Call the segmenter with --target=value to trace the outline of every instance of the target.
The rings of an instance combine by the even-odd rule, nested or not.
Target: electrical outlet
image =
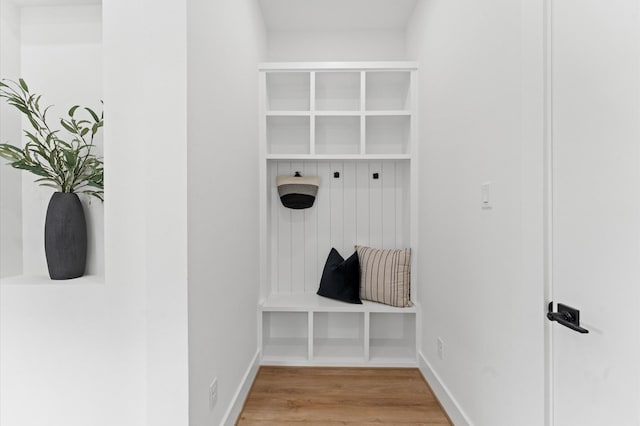
[[[439,337],[437,339],[437,354],[439,359],[442,360],[444,359],[444,344],[443,340]]]
[[[218,391],[218,381],[217,377],[215,378],[214,378],[209,387],[209,407],[211,411],[214,407],[217,401]]]

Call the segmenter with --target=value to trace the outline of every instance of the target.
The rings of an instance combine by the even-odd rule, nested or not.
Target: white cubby
[[[410,144],[410,117],[407,115],[397,115],[379,116],[375,115],[366,117],[366,133],[367,137],[366,154],[409,154]]]
[[[276,360],[283,359],[287,359],[295,361],[306,361],[308,358],[308,314],[304,312],[264,312],[262,316],[262,351],[264,359],[271,359]]]
[[[410,85],[411,73],[404,71],[374,71],[366,73],[366,111],[398,111],[410,109]]]
[[[316,72],[315,87],[315,109],[319,111],[359,111],[361,105],[360,82],[360,72]]]
[[[315,152],[318,154],[359,154],[360,150],[360,118],[349,116],[317,116],[315,124]]]
[[[364,361],[364,314],[360,312],[315,312],[313,318],[313,360],[320,361],[338,361],[348,359]]]
[[[270,116],[266,118],[267,122],[267,130],[266,134],[267,148],[269,154],[310,154],[310,118],[302,116]]]
[[[370,360],[374,362],[404,361],[411,362],[416,360],[416,322],[415,313],[370,313]]]
[[[333,246],[346,258],[352,254],[356,244],[385,248],[416,247],[416,206],[411,199],[417,188],[415,177],[416,106],[412,101],[411,91],[415,89],[416,64],[407,62],[378,63],[292,63],[264,64],[260,66],[262,100],[260,133],[261,209],[260,327],[263,363],[285,365],[334,365],[417,366],[416,344],[418,307],[414,302],[409,308],[397,308],[369,301],[358,304],[349,304],[316,295],[327,254]],[[297,170],[304,176],[318,176],[320,184],[314,206],[304,210],[293,210],[282,207],[275,184],[278,175],[293,175]],[[411,295],[415,298],[418,273],[414,257],[412,263]]]
[[[289,72],[285,73],[267,73],[266,78],[266,88],[267,92],[266,101],[266,107],[267,111],[309,111],[310,107],[310,76],[308,72]]]

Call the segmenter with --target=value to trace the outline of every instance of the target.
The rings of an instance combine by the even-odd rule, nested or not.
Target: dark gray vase
[[[45,225],[45,251],[50,278],[54,280],[62,280],[80,277],[84,274],[87,254],[87,233],[85,216],[81,202],[75,193],[69,193],[55,192],[51,198],[47,210]]]

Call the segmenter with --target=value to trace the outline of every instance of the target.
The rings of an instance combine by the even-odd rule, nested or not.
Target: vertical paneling
[[[356,163],[352,161],[344,163],[343,172],[343,213],[344,228],[343,245],[343,256],[347,257],[353,253],[357,238],[356,234],[357,226],[357,214],[356,203],[357,199],[356,186]]]
[[[304,210],[291,210],[291,279],[291,288],[293,293],[299,293],[304,292],[305,272],[305,215]],[[292,174],[299,172],[303,175],[304,164],[301,162],[292,162],[290,170]]]
[[[278,236],[277,253],[278,275],[278,293],[292,293],[291,267],[292,262],[291,239],[292,228],[291,223],[292,216],[291,214],[292,210],[285,208],[278,201]],[[278,168],[277,175],[291,175],[291,165],[287,162],[277,162]]]
[[[369,162],[356,162],[356,214],[358,219],[356,226],[356,244],[366,246],[370,245],[370,198],[369,187],[371,177],[369,173]]]
[[[344,179],[343,166],[343,162],[331,162],[330,165],[330,186],[331,190],[330,203],[330,220],[329,229],[331,240],[331,247],[336,248],[344,257],[344,210],[343,199],[344,195],[343,184]],[[338,173],[339,177],[335,178],[333,173]]]
[[[317,199],[314,208],[304,209],[305,223],[305,246],[304,250],[305,266],[304,293],[311,293],[317,290],[319,282],[319,278],[321,273],[318,269],[319,262],[322,257],[318,252],[318,216]],[[318,176],[318,170],[317,162],[305,162],[304,167],[304,176]],[[326,184],[321,177],[319,191],[323,191]]]
[[[369,230],[370,234],[369,238],[371,247],[382,247],[382,180],[382,162],[371,162],[369,169],[369,199],[370,223]],[[379,179],[374,179],[375,172],[379,175]]]
[[[382,214],[382,241],[381,246],[384,248],[396,248],[396,192],[396,176],[395,163],[391,161],[382,162],[382,169],[380,177],[381,182]]]
[[[318,164],[318,175],[322,184],[318,191],[318,197],[316,201],[317,205],[318,222],[317,233],[317,259],[318,265],[317,267],[318,273],[316,281],[316,286],[319,282],[324,264],[331,248],[331,183],[332,175],[329,162],[321,161]]]
[[[276,161],[269,163],[270,195],[270,246],[271,288],[273,293],[316,293],[323,267],[331,247],[335,247],[345,257],[351,255],[355,244],[389,248],[408,247],[408,185],[409,163],[401,161],[331,161],[316,160],[312,161]],[[279,200],[275,180],[277,175],[291,175],[298,170],[305,176],[317,175],[321,180],[316,201],[312,208],[298,211],[285,208]],[[339,178],[334,178],[334,172],[339,172]],[[378,179],[373,178],[374,173],[380,174]]]
[[[280,203],[276,185],[276,179],[278,170],[277,163],[270,163],[268,166],[268,171],[269,203],[269,217],[267,221],[270,227],[270,232],[268,233],[270,240],[268,244],[269,249],[268,258],[270,274],[269,293],[279,293],[279,276],[278,272],[279,260],[278,248],[279,238],[279,219]]]
[[[396,162],[396,188],[406,188],[406,190],[396,190],[395,193],[396,217],[396,248],[404,248],[410,246],[409,234],[410,222],[409,216],[410,208],[409,202],[410,198],[409,189],[409,175],[410,171],[407,167],[403,167],[403,163],[399,162]]]

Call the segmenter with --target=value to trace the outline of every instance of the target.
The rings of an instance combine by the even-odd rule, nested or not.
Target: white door
[[[640,425],[640,66],[640,0],[550,0],[551,9],[551,79],[552,201],[551,264],[553,301],[580,309],[580,325],[590,332],[581,334],[554,322],[552,326],[552,411],[554,426],[571,426]]]

